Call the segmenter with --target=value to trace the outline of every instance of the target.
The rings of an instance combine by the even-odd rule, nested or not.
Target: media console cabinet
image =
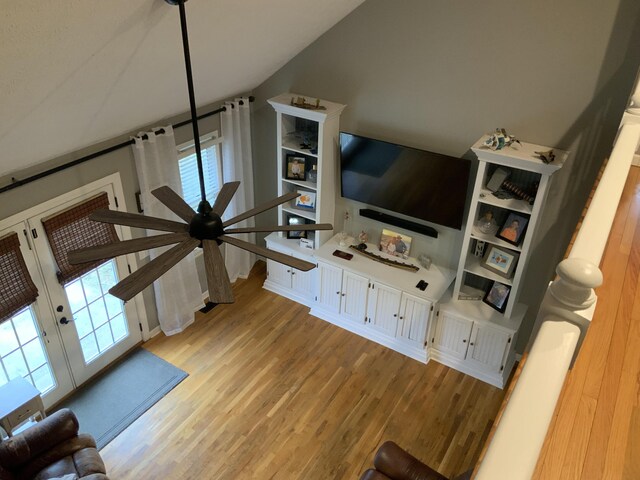
[[[429,360],[427,333],[437,304],[454,281],[455,271],[434,265],[428,270],[421,267],[417,272],[392,267],[360,255],[348,248],[339,246],[336,235],[305,259],[317,264],[317,268],[307,273],[268,260],[268,275],[264,284],[265,288],[309,306],[311,314],[425,363]],[[267,237],[268,248],[301,257],[299,252],[292,252],[274,236]],[[333,255],[335,250],[353,254],[352,260],[346,260]],[[415,286],[421,279],[429,284],[423,292]],[[368,244],[368,249],[386,257],[395,258],[380,252],[373,244]],[[402,261],[420,267],[415,259],[410,258]]]
[[[521,305],[510,319],[487,307],[479,309],[464,301],[452,301],[451,294],[455,271],[434,264],[426,271],[413,257],[402,261],[420,267],[417,272],[392,267],[353,252],[350,248],[340,246],[337,234],[317,250],[294,249],[275,233],[266,238],[268,248],[316,263],[318,267],[308,272],[303,272],[267,259],[267,277],[264,288],[310,307],[310,314],[424,363],[432,359],[503,389],[515,361],[514,344],[521,321],[526,309]],[[345,260],[332,254],[336,250],[354,254],[352,260]],[[429,284],[423,292],[415,286],[421,279]],[[382,256],[375,245],[368,244],[368,249]]]
[[[556,160],[548,165],[534,152],[550,150],[546,147],[526,143],[496,151],[484,147],[485,135],[473,147],[479,163],[466,226],[462,231],[463,243],[457,271],[435,265],[426,271],[412,257],[404,262],[420,267],[416,272],[393,267],[361,255],[339,244],[337,235],[331,238],[328,231],[310,234],[313,249],[302,248],[296,239],[288,238],[282,233],[272,233],[265,239],[268,248],[317,264],[317,269],[305,272],[268,260],[264,288],[310,307],[310,314],[425,363],[432,359],[500,388],[504,388],[516,360],[515,343],[527,306],[518,302],[521,285],[530,256],[530,252],[547,195],[552,174],[561,168],[568,154],[555,148]],[[339,117],[345,106],[324,101],[325,110],[315,111],[291,105],[291,98],[302,98],[294,94],[284,94],[269,100],[277,115],[278,155],[278,194],[291,191],[310,192],[316,197],[315,210],[305,212],[290,205],[279,206],[279,221],[291,223],[291,217],[300,216],[308,223],[333,222],[335,200],[336,152]],[[492,194],[493,177],[505,168],[513,184],[531,187],[530,201],[514,198],[499,198]],[[505,241],[495,235],[513,217],[527,224],[518,241]],[[317,170],[317,179],[290,179],[288,172],[288,161],[295,156],[308,169]],[[483,295],[494,290],[496,284],[508,293],[502,300],[502,313],[482,301]],[[504,257],[511,258],[512,267],[501,274],[485,267],[487,254],[504,261]],[[490,230],[480,229],[478,224],[489,212],[495,221]],[[348,260],[332,255],[336,249],[354,255]],[[429,284],[423,292],[416,286],[421,279]],[[300,138],[311,144],[311,150],[300,147]],[[368,250],[383,256],[375,245],[369,244]],[[306,103],[314,103],[314,99],[305,97]]]

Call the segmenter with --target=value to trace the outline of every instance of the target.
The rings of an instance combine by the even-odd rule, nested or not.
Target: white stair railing
[[[593,316],[597,299],[594,290],[604,281],[599,266],[632,162],[639,152],[640,140],[640,73],[619,130],[613,150],[568,258],[559,263],[556,269],[558,276],[549,286],[539,311],[531,338],[528,357],[477,472],[476,480],[527,480],[532,477],[567,374],[577,356]]]

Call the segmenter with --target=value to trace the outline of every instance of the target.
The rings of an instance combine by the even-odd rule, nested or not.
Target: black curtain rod
[[[134,144],[135,140],[132,139],[85,156],[34,175],[21,180],[12,177],[12,183],[4,187],[0,188],[0,194],[48,176],[73,167],[106,154],[110,153]],[[203,114],[197,117],[198,121],[220,113],[226,111],[226,107],[224,106],[215,110]],[[173,129],[178,128],[191,124],[193,120],[189,119],[172,125]],[[164,134],[164,129],[160,129],[153,133],[160,134]],[[248,101],[253,102],[256,97],[250,96]],[[141,138],[144,140],[148,139],[148,135],[144,134]],[[240,105],[245,104],[241,99]]]

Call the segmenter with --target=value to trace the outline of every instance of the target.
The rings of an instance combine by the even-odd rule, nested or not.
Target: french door
[[[103,184],[64,195],[30,211],[22,221],[0,230],[0,238],[4,232],[19,232],[22,253],[31,276],[39,291],[37,301],[0,326],[0,363],[5,379],[0,374],[0,384],[20,374],[40,389],[46,406],[50,406],[79,386],[141,341],[141,325],[138,312],[140,302],[132,301],[126,304],[107,293],[110,288],[129,273],[130,267],[135,268],[135,258],[121,257],[106,262],[64,286],[58,282],[57,267],[42,224],[42,220],[65,210],[101,192],[107,192],[112,209],[116,204],[116,192],[123,205],[119,175],[107,177],[113,182],[94,182]],[[119,237],[124,240],[131,237],[128,229],[116,227]]]

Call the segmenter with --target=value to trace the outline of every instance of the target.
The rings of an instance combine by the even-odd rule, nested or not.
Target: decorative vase
[[[316,183],[317,183],[318,172],[317,169],[317,165],[313,164],[312,169],[308,172],[307,177],[309,181],[315,184]]]

